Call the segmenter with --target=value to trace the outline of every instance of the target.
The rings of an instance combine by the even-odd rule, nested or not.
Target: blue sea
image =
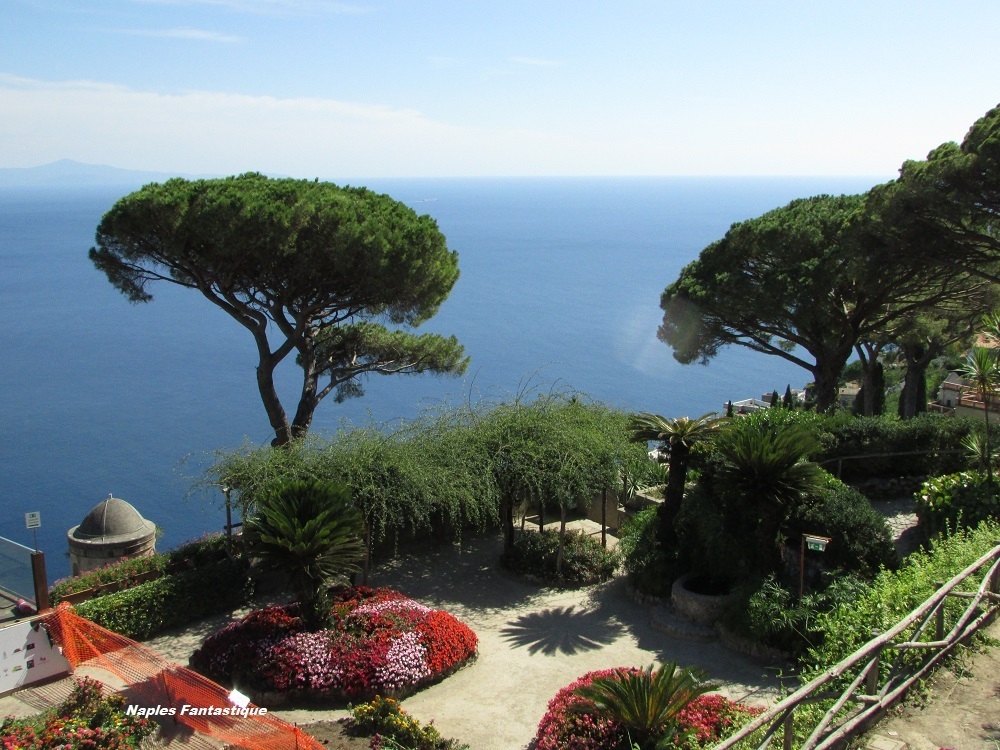
[[[807,195],[863,192],[879,180],[860,178],[599,178],[375,180],[362,183],[434,217],[459,257],[461,277],[437,316],[419,329],[457,335],[472,358],[467,377],[460,379],[419,376],[370,378],[363,398],[338,404],[328,399],[317,412],[313,430],[332,431],[343,425],[404,420],[441,401],[507,397],[530,389],[571,388],[623,409],[692,416],[723,409],[724,402],[805,385],[809,373],[777,358],[731,347],[706,366],[678,364],[657,337],[660,293],[706,245],[722,236],[730,225]],[[254,384],[255,350],[248,333],[192,291],[160,285],[152,303],[131,306],[87,260],[97,222],[114,201],[139,185],[97,187],[0,189],[0,349],[4,353],[0,374],[0,492],[0,535],[34,547],[23,514],[40,510],[37,546],[46,552],[50,581],[68,574],[66,531],[109,494],[126,499],[163,529],[160,550],[223,528],[222,495],[189,493],[210,452],[243,444],[267,445],[272,436]],[[286,410],[293,411],[298,372],[290,360],[281,374]]]

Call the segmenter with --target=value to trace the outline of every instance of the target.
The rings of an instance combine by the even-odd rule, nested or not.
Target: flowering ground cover
[[[0,749],[5,750],[99,750],[128,750],[139,747],[143,739],[153,733],[157,726],[152,719],[125,715],[124,698],[120,695],[102,696],[101,683],[92,679],[84,678],[79,681],[66,701],[55,709],[37,717],[7,721],[0,732]]]
[[[530,750],[560,750],[571,747],[575,750],[632,750],[633,744],[624,727],[613,719],[598,716],[595,711],[587,711],[588,703],[574,693],[578,688],[589,685],[596,679],[627,672],[639,672],[633,668],[618,668],[590,672],[560,690],[550,702],[540,723],[535,737],[529,746]],[[708,694],[697,698],[679,713],[676,722],[677,733],[671,746],[683,750],[698,750],[709,747],[734,731],[748,718],[760,713],[765,709],[736,703],[718,694]]]
[[[431,609],[391,589],[347,588],[334,597],[330,628],[314,632],[306,632],[294,605],[278,606],[256,611],[212,634],[191,657],[191,666],[214,680],[256,693],[277,693],[293,696],[357,700],[379,695],[403,696],[444,676],[476,656],[477,638],[471,629],[446,612]]]

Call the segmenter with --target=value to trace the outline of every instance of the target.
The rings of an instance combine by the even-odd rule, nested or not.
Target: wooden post
[[[792,708],[784,721],[783,750],[793,750],[794,736],[794,708]]]
[[[945,606],[946,598],[939,603],[935,614],[936,620],[936,640],[940,641],[943,640],[945,632]],[[940,589],[944,584],[944,582],[936,581],[935,586],[936,589]]]
[[[40,551],[36,551],[31,553],[30,557],[36,606],[36,610],[40,612],[51,609],[47,581],[47,577],[44,556],[44,552]]]
[[[800,547],[800,565],[799,588],[799,594],[798,598],[801,603],[804,591],[804,569],[805,547],[805,541],[806,535],[802,533]]]
[[[880,660],[881,648],[877,651],[866,676],[866,695],[876,695],[878,691],[878,687],[880,678]],[[882,633],[879,629],[872,631],[872,640],[876,639]]]
[[[602,548],[606,548],[607,544],[606,539],[607,517],[607,487],[602,490],[602,503],[601,526],[601,542]]]
[[[995,594],[1000,594],[1000,567],[998,567],[993,576],[990,587],[990,591]],[[1000,540],[996,541],[996,545],[1000,546]]]

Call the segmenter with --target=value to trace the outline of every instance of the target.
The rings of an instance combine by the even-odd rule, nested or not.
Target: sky
[[[815,0],[500,0],[1,0],[0,5],[0,167],[32,167],[65,158],[123,168],[194,174],[227,174],[253,171],[307,178],[482,176],[662,175],[869,175],[890,179],[905,159],[920,159],[941,142],[961,139],[973,122],[1000,101],[996,31],[1000,26],[1000,4],[994,0]]]

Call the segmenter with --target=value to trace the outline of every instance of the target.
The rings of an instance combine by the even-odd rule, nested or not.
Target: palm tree
[[[805,459],[820,446],[811,432],[794,425],[769,425],[765,421],[749,420],[724,435],[715,445],[724,462],[716,474],[715,485],[720,492],[739,499],[749,523],[755,525],[758,562],[764,573],[776,570],[780,565],[776,540],[787,512],[806,494],[822,483],[823,471],[816,465]]]
[[[699,669],[688,667],[680,670],[674,662],[669,662],[654,671],[652,665],[643,671],[618,670],[612,675],[595,679],[589,684],[576,689],[575,694],[586,702],[576,704],[576,710],[597,714],[612,719],[622,725],[642,748],[652,747],[666,733],[667,737],[678,714],[698,697],[714,690],[718,686],[703,681],[704,675]]]
[[[961,376],[970,382],[981,396],[984,406],[985,429],[983,439],[983,453],[987,456],[992,456],[992,450],[990,440],[989,417],[993,397],[1000,385],[1000,368],[994,350],[986,347],[974,347],[969,353],[966,361],[960,372]],[[989,485],[992,484],[992,461],[986,460],[985,465]]]
[[[347,575],[358,570],[365,553],[363,540],[364,522],[361,514],[351,503],[349,488],[340,483],[316,481],[295,481],[272,486],[258,498],[254,513],[245,524],[244,536],[249,552],[265,566],[284,574],[295,591],[304,623],[311,630],[323,628],[329,615],[328,588],[334,584],[347,582]]]
[[[668,478],[664,493],[664,501],[658,510],[659,542],[666,551],[675,541],[674,522],[680,509],[685,487],[689,456],[692,446],[697,443],[709,440],[716,435],[720,427],[727,422],[726,418],[718,418],[715,413],[708,413],[696,419],[685,417],[673,419],[650,413],[641,412],[632,415],[628,425],[631,442],[659,441],[668,448]]]

